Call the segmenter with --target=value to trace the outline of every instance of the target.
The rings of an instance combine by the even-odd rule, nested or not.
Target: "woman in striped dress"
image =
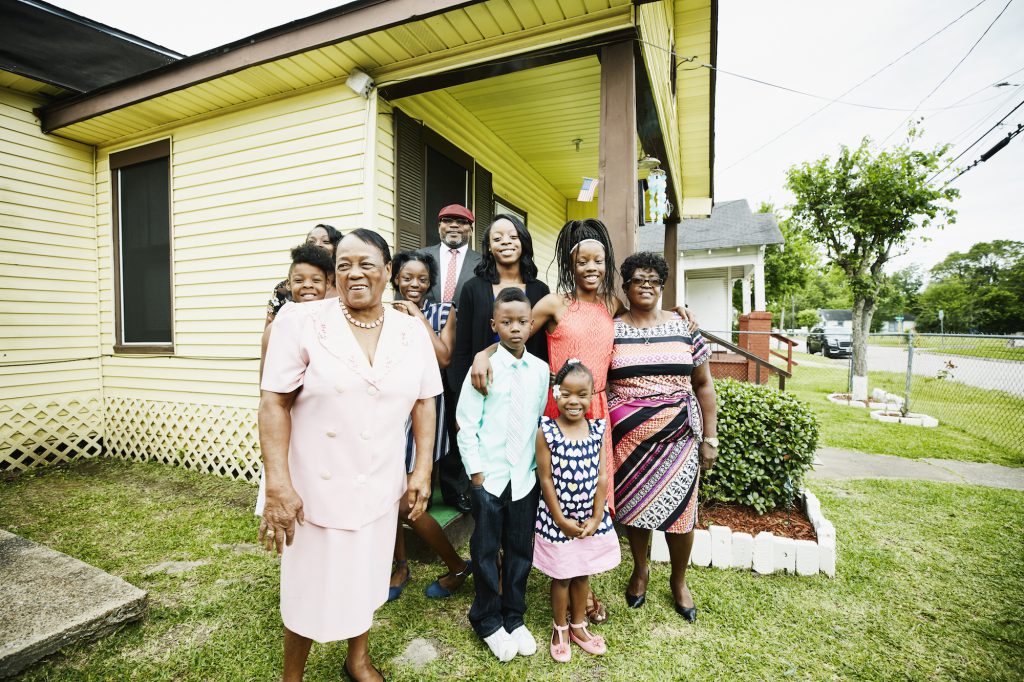
[[[696,618],[696,609],[685,579],[697,516],[697,488],[700,471],[712,467],[717,455],[715,392],[707,362],[709,350],[699,331],[690,332],[687,323],[674,312],[660,310],[658,305],[668,272],[668,264],[659,254],[637,253],[622,263],[623,286],[631,309],[615,320],[615,339],[611,365],[608,376],[611,393],[609,409],[613,433],[613,473],[616,520],[625,526],[635,565],[626,592],[626,602],[632,609],[644,605],[648,579],[648,550],[652,529],[666,532],[672,568],[670,581],[677,613],[692,623]]]
[[[394,257],[392,285],[403,298],[392,304],[399,311],[421,320],[431,331],[431,338],[439,365],[443,370],[451,361],[456,326],[455,312],[451,302],[436,303],[427,299],[428,293],[437,281],[437,264],[431,255],[421,252],[401,252]],[[403,522],[409,523],[415,532],[435,551],[448,567],[448,572],[435,580],[426,590],[427,597],[440,598],[451,596],[463,583],[472,570],[470,562],[463,560],[452,546],[437,521],[428,513],[422,514],[414,521],[409,521],[403,509],[399,519],[395,550],[395,567],[391,578],[388,602],[397,599],[410,579],[402,529]],[[448,452],[448,444],[443,394],[436,397],[435,447],[432,456],[434,463]],[[412,424],[409,420],[406,425],[407,433],[406,457],[407,471],[413,471],[417,455],[411,430]]]

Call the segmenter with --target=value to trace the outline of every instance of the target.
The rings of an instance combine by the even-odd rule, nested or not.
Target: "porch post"
[[[677,300],[684,301],[682,296],[677,295],[677,281],[682,273],[682,261],[681,256],[678,252],[678,243],[677,238],[679,222],[678,218],[669,217],[664,220],[665,229],[664,234],[664,257],[670,269],[668,278],[664,286],[662,304],[666,308],[671,308],[677,306]]]
[[[765,281],[765,245],[759,247],[755,264],[754,276],[755,311],[765,311],[767,308],[766,302]]]
[[[741,281],[742,295],[742,314],[747,314],[751,312],[751,276],[745,274]]]
[[[603,46],[600,53],[601,71],[601,100],[599,158],[598,214],[608,228],[616,258],[620,262],[635,251],[638,210],[636,135],[637,127],[634,49],[630,41]]]

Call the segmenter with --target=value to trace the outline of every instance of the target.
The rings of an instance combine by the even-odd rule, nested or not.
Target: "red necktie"
[[[457,269],[458,249],[450,249],[450,256],[442,294],[442,302],[453,302],[456,285],[457,276]]]

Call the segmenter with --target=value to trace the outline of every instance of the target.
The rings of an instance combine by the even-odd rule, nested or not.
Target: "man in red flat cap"
[[[474,231],[475,215],[467,208],[458,204],[451,204],[441,209],[438,215],[439,244],[427,247],[421,250],[433,257],[438,267],[438,280],[430,292],[430,299],[439,302],[453,301],[457,312],[459,299],[464,283],[474,276],[474,269],[481,259],[481,254],[469,246]],[[459,386],[453,389],[447,378],[447,373],[443,370],[445,409],[449,432],[449,452],[438,461],[438,480],[444,502],[465,513],[469,512],[468,481],[456,443],[454,418],[458,397]]]

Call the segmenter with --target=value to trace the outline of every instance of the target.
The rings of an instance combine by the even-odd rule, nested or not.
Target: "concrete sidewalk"
[[[1024,491],[1024,469],[993,464],[929,458],[915,460],[894,456],[869,454],[837,448],[826,447],[818,449],[817,456],[820,461],[808,475],[810,479],[823,479],[842,480],[872,478],[918,480],[971,484]]]

